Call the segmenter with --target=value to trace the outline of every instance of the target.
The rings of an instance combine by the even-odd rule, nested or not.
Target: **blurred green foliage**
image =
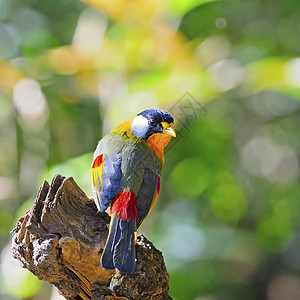
[[[300,234],[299,230],[300,208],[299,170],[300,84],[299,1],[228,0],[220,1],[205,0],[171,1],[143,0],[119,1],[93,0],[71,1],[1,0],[0,5],[0,244],[1,249],[0,272],[0,299],[45,299],[45,285],[21,269],[19,264],[10,257],[9,243],[11,230],[19,217],[31,207],[39,186],[43,180],[49,180],[57,173],[73,177],[85,192],[90,195],[90,166],[93,152],[99,139],[117,125],[146,108],[155,107],[168,110],[174,115],[178,136],[167,149],[161,193],[157,205],[141,229],[163,253],[170,275],[170,295],[176,300],[262,299],[273,300],[300,299]]]

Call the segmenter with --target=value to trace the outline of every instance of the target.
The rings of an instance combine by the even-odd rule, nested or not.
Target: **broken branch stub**
[[[95,205],[77,185],[72,177],[66,178],[60,175],[56,175],[50,185],[45,181],[39,191],[32,208],[18,220],[17,224],[13,231],[12,242],[12,251],[13,257],[21,261],[23,266],[29,270],[39,278],[55,285],[63,296],[67,299],[99,300],[124,299],[171,299],[168,295],[169,278],[162,255],[144,236],[139,235],[137,247],[137,263],[135,272],[130,275],[121,274],[120,272],[104,270],[100,264],[100,259],[107,237],[110,218],[107,213],[98,213]]]

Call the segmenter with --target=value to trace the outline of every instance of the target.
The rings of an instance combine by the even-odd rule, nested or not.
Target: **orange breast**
[[[164,160],[164,157],[163,152],[164,148],[169,142],[172,136],[160,133],[156,133],[158,134],[154,134],[148,138],[147,143],[149,146],[155,153],[162,162],[163,164]]]

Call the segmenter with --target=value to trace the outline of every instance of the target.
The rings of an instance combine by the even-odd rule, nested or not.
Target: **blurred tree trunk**
[[[169,276],[167,272],[161,252],[156,249],[151,242],[139,234],[137,248],[137,263],[135,272],[129,276],[113,270],[109,271],[103,269],[100,264],[100,259],[107,237],[110,218],[106,213],[98,213],[95,205],[76,184],[73,178],[66,178],[57,174],[49,185],[46,181],[40,189],[33,206],[24,216],[19,219],[13,233],[12,253],[15,258],[21,261],[23,265],[40,279],[48,281],[56,286],[65,298],[77,300],[98,299],[108,300],[115,299],[171,299],[168,295]]]

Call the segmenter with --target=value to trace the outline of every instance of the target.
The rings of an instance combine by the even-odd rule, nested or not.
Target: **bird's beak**
[[[163,132],[172,136],[172,137],[176,137],[176,134],[173,128],[171,126],[163,130]]]
[[[173,123],[171,124],[165,123],[167,122],[162,122],[163,127],[164,129],[163,128],[163,133],[165,133],[171,135],[172,137],[176,137],[176,133],[173,127],[174,127]]]

